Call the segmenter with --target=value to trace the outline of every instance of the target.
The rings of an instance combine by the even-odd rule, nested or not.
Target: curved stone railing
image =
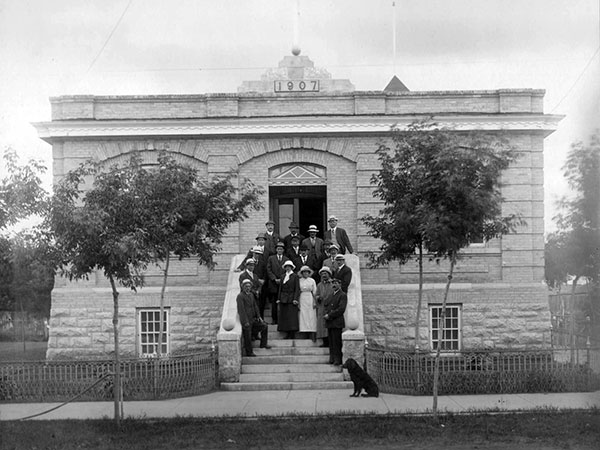
[[[233,257],[231,262],[228,279],[220,326],[217,336],[218,344],[219,378],[221,382],[235,382],[239,381],[242,357],[241,352],[241,335],[242,331],[237,312],[236,298],[240,291],[239,282],[239,273],[235,271],[246,255],[240,254]]]
[[[354,254],[345,254],[345,263],[351,269],[353,274],[351,282],[348,289],[348,304],[344,315],[346,326],[346,330],[342,333],[343,345],[343,359],[352,358],[364,367],[364,340],[365,342],[361,278],[359,257]]]

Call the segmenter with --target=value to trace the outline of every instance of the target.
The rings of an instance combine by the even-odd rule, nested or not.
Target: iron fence
[[[32,361],[0,363],[0,402],[45,402],[66,401],[87,390],[84,394],[77,398],[78,401],[86,401],[109,400],[113,398],[113,375],[115,371],[114,361],[104,360],[72,360],[67,361]],[[163,358],[128,359],[120,361],[120,369],[123,400],[142,400],[172,398],[201,394],[215,389],[217,385],[217,357],[212,350],[201,353]]]
[[[582,349],[578,362],[566,361],[551,350],[537,351],[476,351],[440,356],[439,395],[466,394],[521,393],[546,392],[582,392],[600,389],[600,373],[594,370],[600,364],[600,348]],[[366,365],[370,374],[378,384],[382,392],[412,395],[432,395],[435,357],[429,353],[420,353],[397,350],[366,348]]]

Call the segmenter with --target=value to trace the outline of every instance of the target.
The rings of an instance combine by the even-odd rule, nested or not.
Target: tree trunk
[[[25,312],[24,310],[22,298],[21,297],[19,301],[21,312],[21,335],[23,347],[23,358],[25,358],[26,348],[26,344],[25,325],[26,327],[25,320]]]
[[[423,246],[421,242],[419,245],[418,266],[419,264],[419,277],[418,300],[416,313],[415,336],[415,352],[418,352],[420,348],[419,344],[420,340],[419,338],[420,332],[420,320],[422,304],[423,286]]]
[[[114,411],[115,425],[120,428],[121,421],[119,405],[121,394],[121,380],[120,371],[119,348],[118,321],[118,314],[119,308],[118,301],[119,293],[117,290],[113,276],[109,274],[109,280],[111,285],[113,296],[113,321],[114,343],[114,366],[115,374],[113,380]]]
[[[437,348],[435,359],[434,368],[433,391],[433,418],[437,421],[438,417],[437,412],[439,381],[439,372],[440,356],[443,336],[447,299],[451,282],[453,277],[453,273],[456,261],[456,255],[454,252],[451,257],[451,263],[444,295],[441,311],[439,318],[439,326]]]
[[[575,303],[576,289],[578,281],[581,276],[576,276],[573,281],[572,286],[570,300],[570,308],[569,306],[570,314],[569,341],[570,351],[570,357],[571,365],[575,365],[575,349],[576,345],[575,328]]]
[[[170,252],[166,251],[166,255],[165,268],[163,272],[163,281],[161,289],[160,301],[159,318],[159,333],[158,342],[157,357],[160,359],[162,351],[163,335],[163,325],[164,305],[164,301],[167,282],[168,273],[170,261]]]

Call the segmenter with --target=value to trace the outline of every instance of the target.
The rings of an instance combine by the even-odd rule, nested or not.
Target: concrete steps
[[[272,348],[267,350],[258,348],[259,341],[253,341],[255,357],[243,357],[240,377],[240,381],[235,383],[221,383],[221,389],[229,391],[294,390],[309,390],[352,389],[352,383],[344,380],[341,367],[329,364],[329,349],[319,347],[320,341],[314,343],[309,339],[283,339],[285,334],[277,332],[275,325],[269,325],[269,344]]]

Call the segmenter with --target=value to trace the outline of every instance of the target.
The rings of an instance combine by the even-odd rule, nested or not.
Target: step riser
[[[327,364],[252,364],[246,364],[242,366],[242,373],[318,373],[340,373],[339,365],[338,367]]]
[[[324,374],[320,373],[314,373],[278,374],[266,374],[240,374],[240,382],[255,383],[267,383],[290,382],[331,382],[335,381],[344,382],[343,374],[339,373]]]
[[[261,364],[328,364],[329,360],[329,356],[269,356],[245,357],[242,358],[242,364],[254,364],[252,365]]]
[[[280,347],[272,346],[272,349],[265,349],[257,347],[254,347],[254,353],[258,355],[265,356],[293,356],[297,355],[306,356],[318,356],[329,355],[328,349],[320,348],[308,348]]]
[[[221,383],[221,390],[232,391],[250,391],[283,390],[326,390],[337,389],[342,390],[346,389],[352,392],[353,386],[351,382],[305,382],[263,383],[245,383],[240,382],[236,383]]]

